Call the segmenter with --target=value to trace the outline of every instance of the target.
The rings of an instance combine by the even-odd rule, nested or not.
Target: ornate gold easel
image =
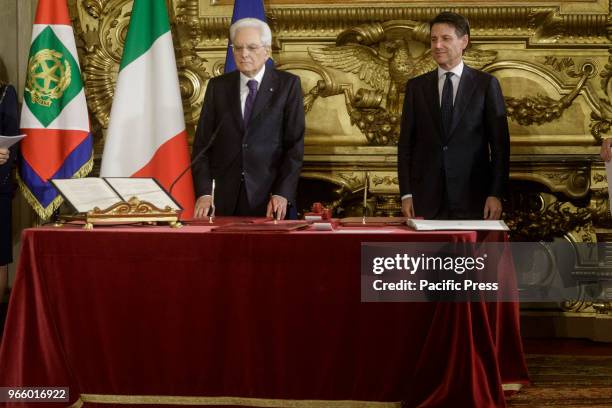
[[[183,225],[178,221],[180,212],[169,207],[161,209],[146,201],[141,201],[133,196],[128,202],[119,202],[105,209],[101,209],[97,207],[88,212],[74,215],[60,215],[61,222],[56,226],[62,226],[65,222],[76,221],[80,221],[84,222],[83,228],[88,230],[93,229],[94,225],[110,225],[124,223],[168,223],[171,228],[179,228]]]

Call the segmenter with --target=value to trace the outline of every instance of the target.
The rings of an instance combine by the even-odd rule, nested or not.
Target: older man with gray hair
[[[271,54],[272,33],[268,25],[262,21],[254,18],[246,18],[236,21],[230,28],[230,38],[237,70],[209,80],[193,146],[193,158],[198,158],[193,168],[193,174],[196,196],[195,217],[207,216],[212,206],[213,179],[215,183],[214,203],[217,215],[262,216],[275,217],[281,219],[285,217],[288,205],[295,205],[296,189],[303,161],[304,113],[301,87],[299,77],[265,65]]]

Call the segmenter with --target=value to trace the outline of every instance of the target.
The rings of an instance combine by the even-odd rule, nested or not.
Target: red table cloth
[[[123,406],[130,403],[141,406],[178,405],[215,405],[295,407],[396,407],[402,403],[407,407],[504,407],[504,390],[513,390],[528,382],[520,335],[517,303],[360,303],[360,246],[362,242],[386,242],[477,241],[476,232],[416,232],[397,228],[388,233],[342,232],[242,233],[211,232],[208,226],[186,226],[177,230],[164,227],[98,228],[90,232],[76,227],[27,229],[23,234],[22,248],[0,351],[0,386],[65,386],[70,388],[70,404],[37,403],[30,406]]]

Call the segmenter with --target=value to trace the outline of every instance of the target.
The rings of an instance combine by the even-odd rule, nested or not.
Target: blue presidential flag
[[[231,24],[243,18],[256,18],[265,22],[266,22],[265,12],[263,2],[262,0],[235,0]],[[232,48],[229,46],[232,40],[228,39],[228,45],[224,73],[227,73],[235,70],[236,68],[234,60]],[[273,63],[271,59],[266,62],[267,66],[273,67]]]

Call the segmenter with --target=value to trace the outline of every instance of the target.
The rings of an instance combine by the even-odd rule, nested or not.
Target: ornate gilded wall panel
[[[347,213],[359,197],[366,171],[370,173],[373,211],[387,214],[397,212],[396,146],[404,87],[407,80],[434,67],[428,52],[428,20],[440,11],[450,8],[467,16],[472,24],[472,48],[466,56],[467,63],[491,73],[499,79],[506,97],[511,135],[513,194],[521,196],[525,185],[542,193],[555,195],[560,200],[595,214],[587,222],[610,226],[610,216],[603,210],[608,202],[604,194],[601,165],[597,160],[598,142],[609,133],[612,122],[612,78],[610,4],[609,0],[537,1],[506,0],[502,2],[469,0],[436,2],[422,0],[398,1],[265,0],[268,19],[274,32],[273,56],[278,66],[301,76],[307,117],[306,153],[303,177],[303,207],[316,198],[327,197],[329,203]],[[229,0],[168,0],[170,11],[186,118],[189,130],[193,134],[208,78],[222,73],[227,43],[227,34],[233,2]],[[79,39],[88,100],[93,115],[99,153],[108,118],[116,74],[132,2],[128,0],[69,0]],[[531,214],[546,220],[543,208]],[[522,202],[522,197],[511,197],[509,203]],[[508,215],[522,209],[509,206]]]

